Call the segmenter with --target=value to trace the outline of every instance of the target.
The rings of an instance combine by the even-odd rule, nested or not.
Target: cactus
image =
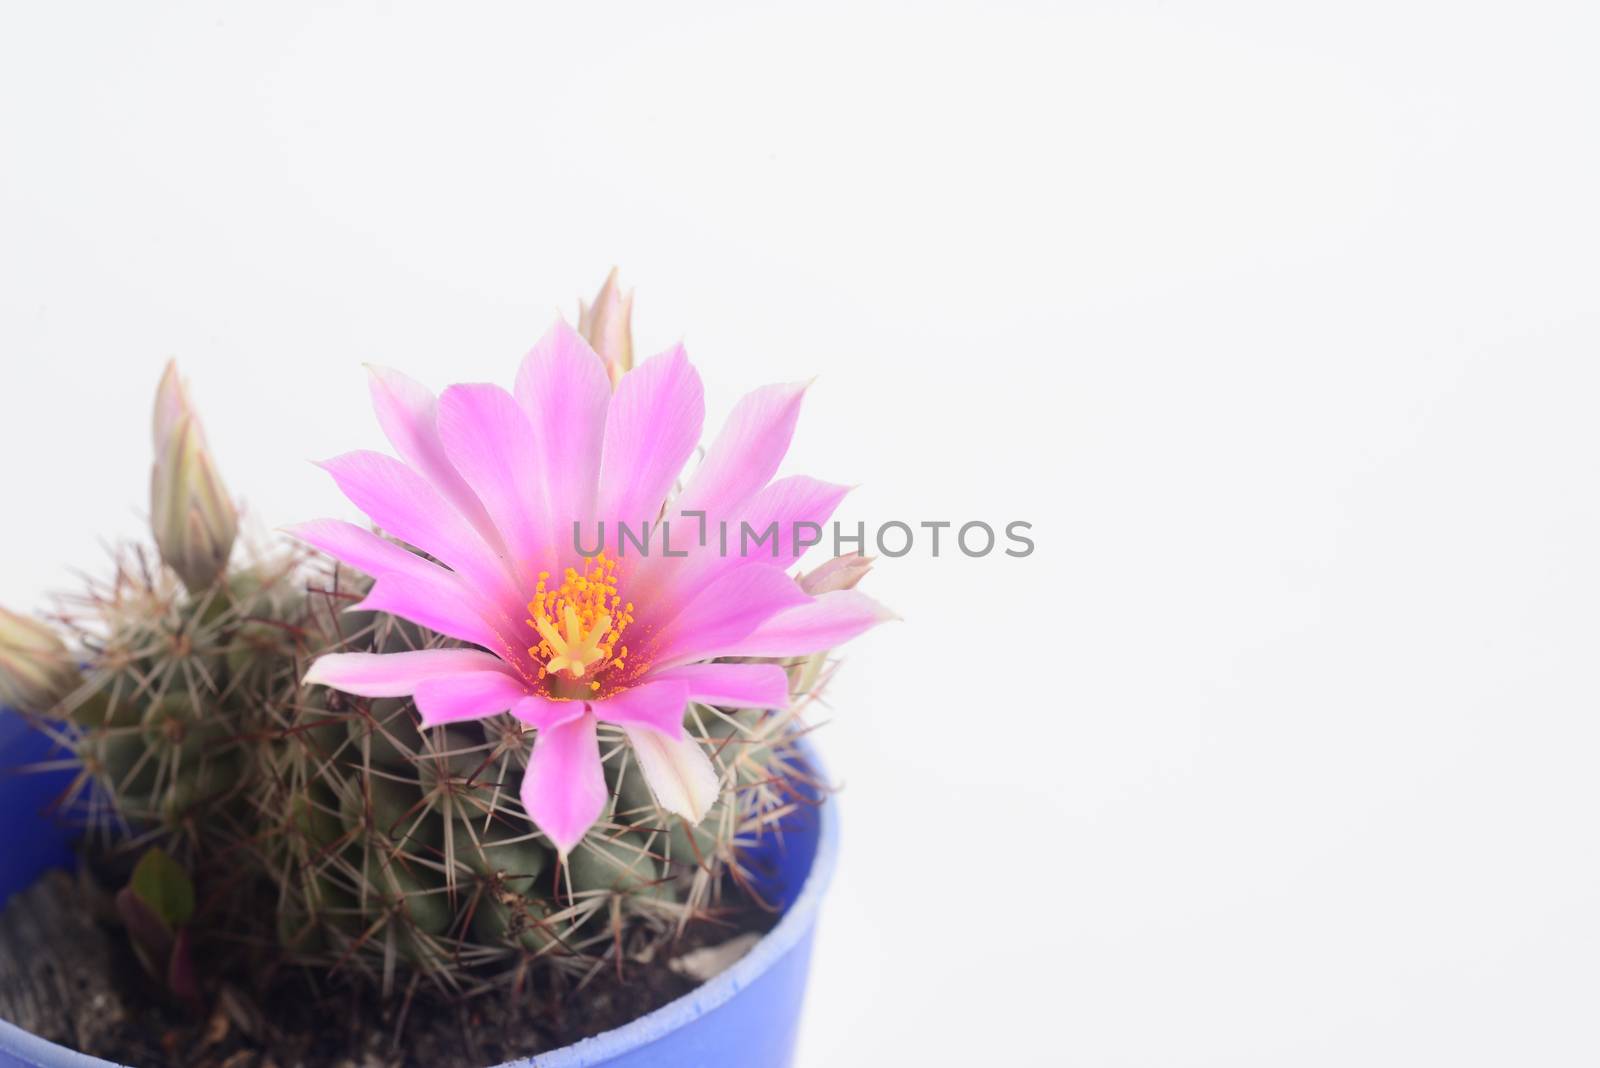
[[[131,859],[158,848],[193,878],[198,904],[184,919],[184,938],[233,947],[269,970],[298,968],[391,994],[423,985],[445,996],[469,995],[503,985],[581,983],[604,968],[650,958],[694,922],[759,902],[760,873],[749,866],[747,848],[821,794],[795,743],[831,669],[826,654],[738,660],[786,668],[793,700],[785,711],[736,710],[691,701],[682,720],[689,741],[661,734],[710,758],[693,808],[663,807],[646,781],[678,749],[642,750],[638,738],[602,720],[598,736],[607,797],[598,821],[561,848],[532,822],[519,793],[537,731],[510,714],[425,727],[411,698],[359,697],[305,682],[310,664],[331,654],[457,649],[465,644],[362,604],[379,586],[310,549],[235,550],[236,510],[222,488],[175,370],[169,367],[158,400],[153,549],[131,547],[117,558],[112,576],[66,604],[60,618],[81,670],[75,675],[59,639],[13,617],[0,635],[0,693],[27,694],[31,713],[71,751],[79,771],[66,808],[84,820],[94,850]],[[820,591],[847,590],[866,572],[867,560],[832,561],[800,583]],[[626,307],[612,280],[597,302],[592,329],[627,340]],[[614,374],[626,373],[632,342],[613,359]]]
[[[299,553],[254,563],[228,575],[228,581],[191,596],[144,553],[130,552],[120,561],[110,582],[91,589],[66,616],[81,651],[83,681],[58,708],[73,726],[64,736],[82,763],[77,795],[99,831],[116,835],[157,827],[175,836],[185,851],[201,848],[205,837],[244,815],[242,807],[260,760],[248,742],[262,725],[262,703],[295,682],[296,649],[323,645],[314,604],[295,586],[303,558]]]
[[[605,816],[565,862],[527,820],[516,794],[530,750],[527,728],[509,716],[424,729],[409,699],[362,699],[298,682],[311,658],[333,651],[399,651],[457,644],[387,615],[347,612],[367,593],[367,583],[304,551],[235,565],[223,582],[193,596],[142,552],[129,552],[108,583],[93,589],[66,618],[83,654],[82,684],[53,711],[69,724],[51,727],[80,763],[75,809],[88,823],[99,847],[137,853],[158,842],[195,873],[198,885],[240,879],[240,862],[258,887],[223,915],[202,917],[298,966],[353,975],[388,992],[417,974],[447,993],[461,993],[537,967],[578,978],[617,953],[624,930],[634,948],[673,938],[695,918],[715,913],[732,884],[749,884],[740,852],[772,824],[808,802],[786,785],[808,774],[793,746],[810,692],[781,714],[690,706],[684,725],[711,753],[724,786],[722,799],[697,827],[658,808],[618,730],[600,734],[610,801]],[[270,900],[265,913],[242,904]]]
[[[610,802],[607,813],[562,865],[552,844],[530,827],[516,795],[529,750],[526,728],[510,717],[422,729],[410,700],[357,698],[315,689],[275,706],[270,772],[261,780],[254,802],[267,819],[278,813],[261,850],[277,897],[278,929],[288,956],[303,965],[352,970],[389,989],[408,972],[422,975],[447,992],[540,966],[580,976],[614,953],[623,927],[649,940],[668,939],[719,904],[727,872],[739,870],[740,851],[773,822],[802,803],[775,783],[804,770],[793,748],[797,712],[766,716],[693,707],[685,726],[713,750],[728,790],[712,815],[696,829],[659,809],[631,763],[620,733],[601,736]],[[450,643],[383,616],[358,640],[380,650],[439,647]]]

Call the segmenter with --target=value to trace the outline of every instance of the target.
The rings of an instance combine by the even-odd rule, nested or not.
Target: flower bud
[[[175,363],[169,363],[157,392],[154,423],[155,459],[151,490],[151,523],[162,560],[175,571],[191,592],[200,592],[215,582],[226,566],[237,532],[237,511],[215,470],[198,417],[191,406]]]
[[[631,328],[632,292],[623,293],[618,284],[618,270],[613,268],[591,305],[580,301],[579,332],[604,360],[614,388],[623,374],[633,368],[633,352]]]
[[[835,557],[800,578],[798,582],[805,593],[814,596],[829,592],[851,589],[859,583],[871,569],[874,559],[858,553]]]
[[[35,621],[0,608],[0,705],[33,714],[46,714],[69,695],[81,682],[73,657],[53,631]]]
[[[799,578],[798,583],[803,592],[813,597],[828,593],[852,589],[863,579],[872,567],[873,559],[858,552],[835,557]],[[790,661],[787,665],[790,678],[791,696],[797,700],[819,691],[830,654],[827,650]]]

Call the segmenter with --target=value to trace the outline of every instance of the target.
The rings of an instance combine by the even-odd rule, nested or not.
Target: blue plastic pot
[[[835,804],[827,802],[803,819],[784,825],[782,845],[772,838],[761,844],[756,862],[773,873],[765,891],[787,906],[778,924],[739,963],[688,995],[622,1027],[562,1049],[515,1062],[506,1068],[779,1068],[791,1065],[818,910],[836,863],[838,832]],[[70,780],[68,773],[12,774],[10,770],[48,755],[49,743],[11,713],[0,714],[0,902],[30,885],[46,868],[71,865],[70,831],[44,813]],[[112,1068],[112,1062],[88,1057],[0,1021],[0,1068]]]

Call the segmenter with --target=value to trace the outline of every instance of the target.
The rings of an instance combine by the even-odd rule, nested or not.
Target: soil
[[[613,961],[586,982],[562,981],[560,988],[497,989],[465,999],[448,999],[419,989],[384,1000],[368,990],[314,986],[307,972],[287,968],[271,979],[238,975],[204,982],[205,1011],[197,1014],[164,999],[137,962],[122,933],[94,917],[106,917],[99,890],[86,880],[52,871],[0,911],[0,1016],[49,1040],[134,1068],[479,1068],[552,1050],[622,1025],[691,991],[699,982],[683,973],[685,961],[706,957],[708,949],[724,945],[735,955],[774,923],[772,916],[753,907],[690,927],[662,953],[647,962],[629,961],[619,976]]]

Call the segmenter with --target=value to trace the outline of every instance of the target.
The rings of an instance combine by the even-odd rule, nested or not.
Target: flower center
[[[558,588],[549,588],[550,572],[540,572],[534,597],[528,606],[531,616],[526,622],[540,635],[540,642],[529,649],[529,655],[541,661],[540,679],[550,675],[577,681],[598,667],[624,668],[628,647],[618,645],[622,633],[633,620],[633,603],[624,603],[617,589],[616,562],[602,553],[587,562],[584,572],[568,567]],[[590,691],[600,690],[599,680],[590,683]]]

